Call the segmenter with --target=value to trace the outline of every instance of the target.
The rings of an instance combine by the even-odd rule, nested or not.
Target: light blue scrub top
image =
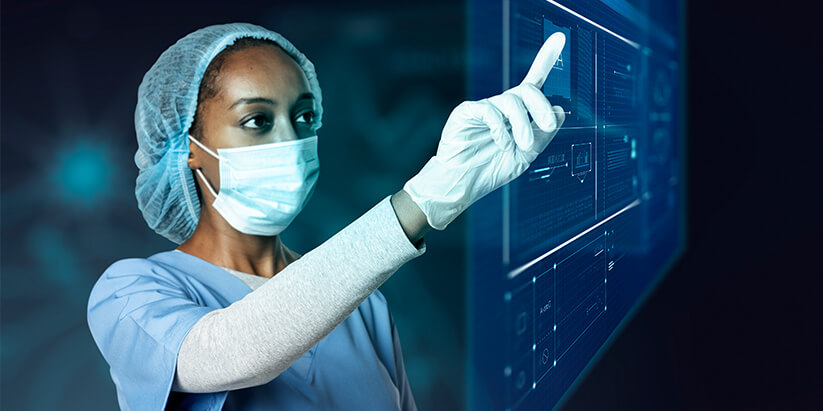
[[[109,366],[121,409],[130,410],[194,409],[199,410],[293,410],[312,409],[335,410],[415,410],[416,406],[406,377],[398,335],[384,297],[378,289],[334,330],[270,383],[240,390],[198,394],[171,392],[178,352],[185,336],[198,319],[214,309],[226,307],[253,291],[244,282],[217,266],[186,253],[170,251],[156,254],[146,259],[125,259],[112,264],[101,276],[93,287],[88,303],[88,323],[93,336]]]

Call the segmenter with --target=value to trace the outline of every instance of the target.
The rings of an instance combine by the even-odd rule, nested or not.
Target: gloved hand
[[[565,45],[564,33],[557,32],[550,36],[542,46],[523,81],[518,85],[498,95],[478,101],[466,101],[458,105],[451,113],[444,127],[436,154],[424,166],[420,172],[406,182],[403,188],[424,213],[430,226],[441,231],[461,213],[477,200],[522,174],[551,141],[564,121],[565,113],[561,107],[551,105],[540,89]],[[530,124],[528,114],[534,119]]]

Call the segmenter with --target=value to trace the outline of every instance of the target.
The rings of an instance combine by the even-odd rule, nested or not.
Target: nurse
[[[254,24],[236,23],[206,27],[189,34],[167,49],[145,75],[139,88],[135,119],[138,147],[135,160],[139,170],[136,186],[137,205],[151,228],[180,246],[145,258],[130,258],[115,262],[97,280],[88,299],[88,322],[93,338],[109,366],[121,410],[197,409],[202,410],[311,409],[417,409],[405,372],[397,331],[379,286],[404,263],[425,253],[424,234],[431,228],[442,230],[471,204],[523,173],[552,139],[564,121],[563,109],[550,104],[540,89],[566,41],[562,33],[555,33],[544,43],[523,83],[499,95],[458,105],[445,124],[436,154],[397,193],[387,196],[334,236],[303,256],[288,248],[279,237],[310,199],[319,175],[318,136],[323,110],[321,92],[313,64],[283,36]]]

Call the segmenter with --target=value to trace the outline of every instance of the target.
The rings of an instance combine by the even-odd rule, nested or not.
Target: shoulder
[[[149,281],[147,280],[160,281],[161,285],[168,282],[174,278],[173,273],[161,263],[154,261],[152,257],[146,258],[129,258],[118,260],[105,269],[95,283],[92,289],[92,296],[107,289],[124,287],[142,281]]]
[[[173,266],[173,261],[165,261],[156,255],[148,258],[130,258],[117,261],[109,266],[94,284],[89,296],[87,308],[87,321],[93,336],[103,351],[116,350],[110,346],[120,344],[135,345],[136,337],[149,336],[153,341],[176,348],[181,339],[198,318],[216,308],[199,305],[187,284],[186,274]]]
[[[136,276],[140,275],[151,276],[156,276],[157,267],[156,263],[147,258],[126,258],[114,262],[106,268],[99,278],[98,282],[109,280],[115,280],[122,277]]]
[[[93,286],[91,295],[92,299],[98,294],[113,287],[124,286],[135,281],[138,277],[145,276],[156,277],[155,264],[147,258],[129,258],[119,260],[113,263],[103,271]]]
[[[136,275],[145,275],[154,276],[158,275],[160,271],[164,271],[162,262],[164,254],[168,254],[171,252],[161,252],[145,258],[126,258],[118,260],[113,263],[106,268],[99,279],[105,279],[116,278],[121,276]]]
[[[114,262],[103,272],[91,290],[87,310],[87,321],[92,336],[101,353],[110,366],[110,373],[117,387],[121,406],[128,404],[126,408],[161,409],[168,399],[176,365],[176,359],[184,338],[198,320],[216,308],[197,305],[191,298],[191,293],[185,286],[184,260],[177,261],[174,254],[167,252],[144,258],[129,258]]]
[[[111,309],[124,305],[130,300],[136,300],[137,296],[145,297],[141,299],[158,299],[164,296],[185,296],[184,281],[179,273],[153,258],[157,255],[146,258],[129,258],[118,260],[105,269],[93,286],[90,292],[88,301],[87,312],[90,313],[105,306]],[[125,309],[121,313],[121,318],[125,313]]]

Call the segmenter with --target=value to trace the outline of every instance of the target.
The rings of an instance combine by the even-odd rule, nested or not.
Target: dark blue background
[[[310,2],[289,6],[272,2],[178,5],[172,2],[107,3],[9,2],[2,2],[0,149],[2,294],[2,409],[111,409],[116,407],[114,387],[85,324],[85,304],[92,283],[107,265],[120,257],[143,256],[174,246],[145,227],[132,194],[135,174],[133,112],[138,81],[164,48],[194,29],[218,22],[247,21],[266,24],[288,37],[316,63],[327,103],[321,147],[325,170],[315,197],[284,238],[301,253],[311,249],[385,196],[396,191],[433,154],[439,132],[451,108],[464,99],[464,3],[448,3]],[[568,399],[568,409],[765,409],[812,408],[823,400],[820,304],[821,192],[819,111],[823,67],[816,14],[801,2],[688,1],[689,37],[688,251]],[[464,405],[464,234],[462,217],[446,232],[428,234],[429,252],[403,268],[382,287],[397,320],[411,384],[421,409],[456,409]]]
[[[688,250],[647,302],[570,397],[567,409],[819,409],[823,399],[822,355],[823,327],[820,291],[823,284],[820,260],[823,228],[820,156],[822,148],[820,125],[823,59],[820,43],[819,15],[803,2],[728,1],[688,0],[688,70]]]

